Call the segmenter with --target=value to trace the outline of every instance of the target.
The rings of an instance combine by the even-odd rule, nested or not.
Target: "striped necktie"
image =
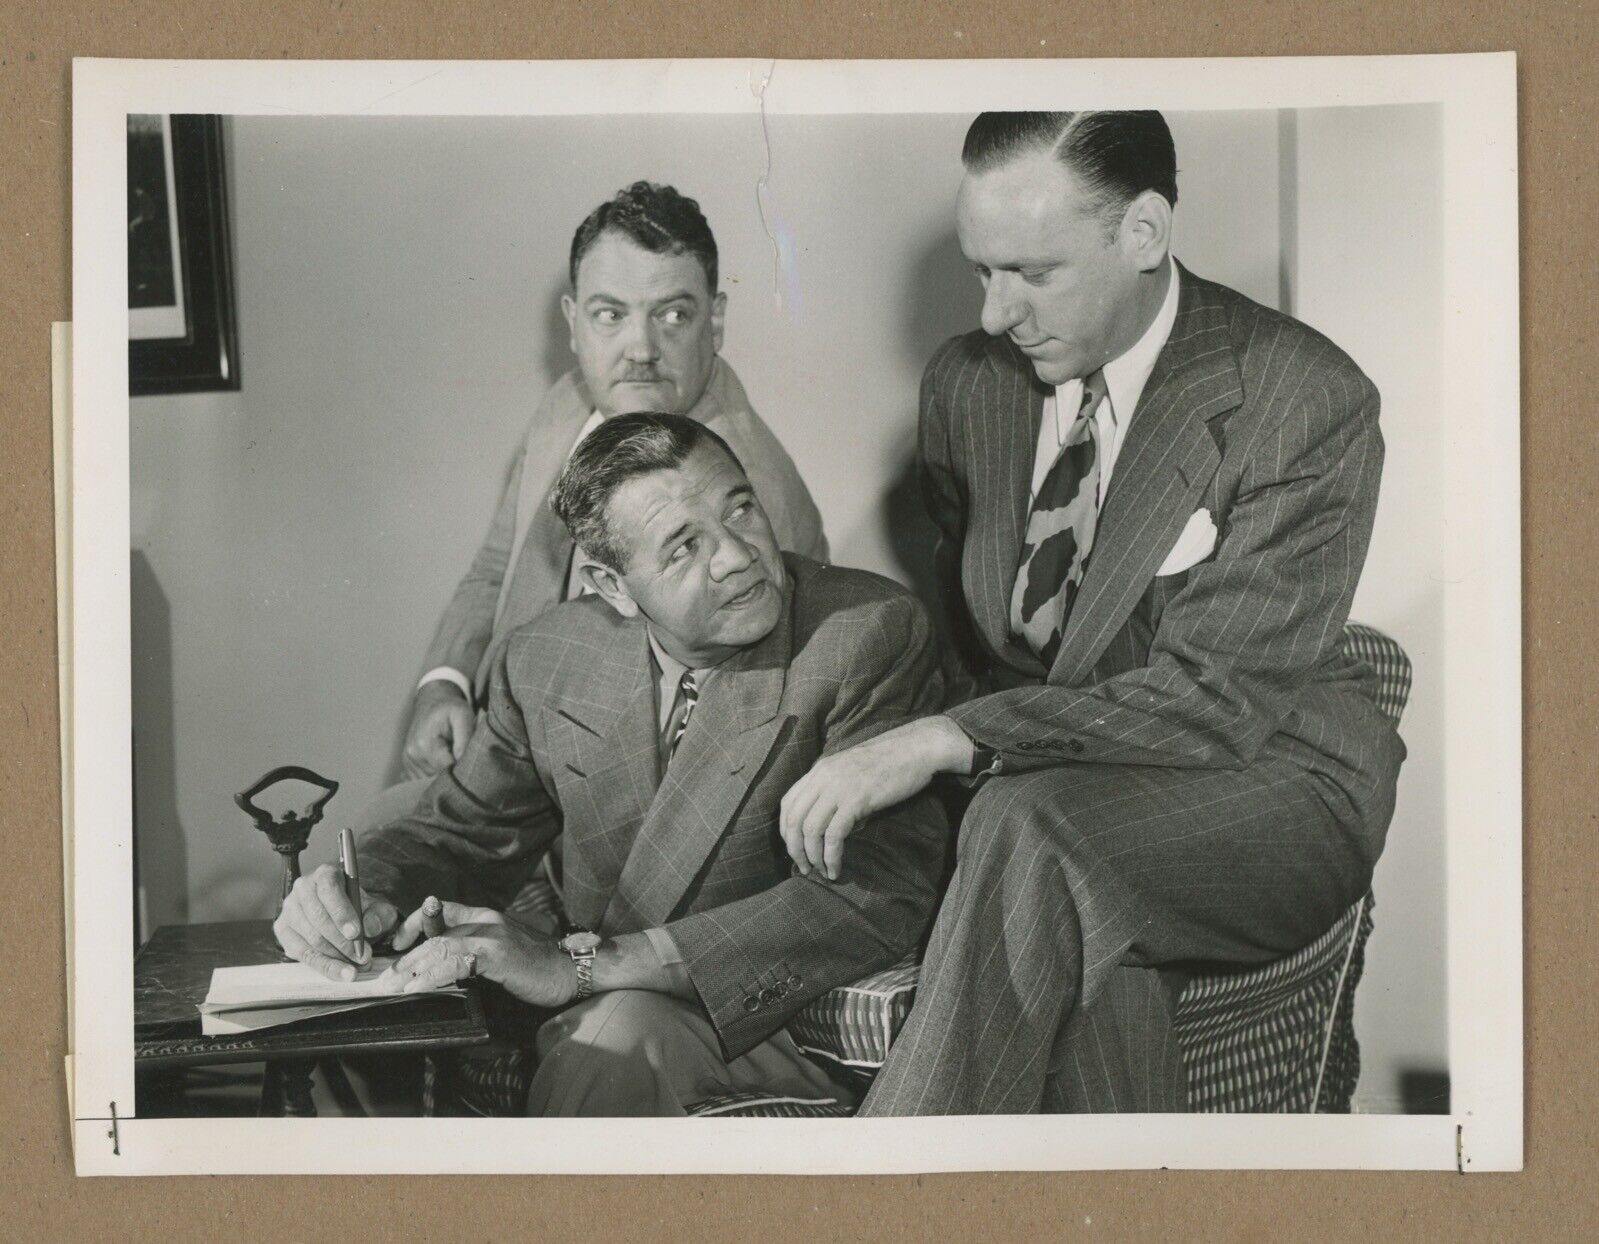
[[[665,761],[669,764],[684,736],[689,719],[697,702],[698,690],[693,671],[686,671],[680,680],[677,693],[664,736],[667,743]]]
[[[1097,423],[1093,415],[1108,393],[1102,370],[1087,377],[1078,411],[1058,455],[1038,488],[1030,513],[1012,597],[1010,618],[1012,633],[1039,658],[1047,669],[1053,665],[1093,545],[1098,515],[1099,452]]]

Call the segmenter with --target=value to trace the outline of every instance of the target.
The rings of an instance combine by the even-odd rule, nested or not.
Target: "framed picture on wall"
[[[234,390],[240,386],[221,117],[194,115],[129,114],[127,118],[129,375],[132,396]]]

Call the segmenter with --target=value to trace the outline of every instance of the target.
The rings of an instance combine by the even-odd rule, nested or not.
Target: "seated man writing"
[[[566,1008],[540,1027],[528,1112],[538,1115],[679,1115],[695,1100],[736,1089],[854,1100],[796,1048],[783,1025],[823,992],[893,963],[917,944],[931,920],[948,831],[938,803],[925,793],[883,810],[857,835],[848,866],[833,878],[794,872],[777,829],[782,796],[817,760],[939,707],[942,688],[929,620],[906,591],[879,577],[783,554],[739,460],[715,433],[688,416],[636,413],[607,420],[578,445],[555,487],[552,505],[575,539],[592,596],[563,603],[512,634],[496,660],[484,719],[458,762],[434,780],[414,813],[367,833],[359,843],[368,936],[392,930],[430,894],[446,899],[447,931],[410,949],[395,966],[400,986],[419,989],[478,974],[538,1008]],[[347,974],[370,954],[330,864],[298,881],[275,928],[286,951],[332,976]],[[573,923],[598,935],[554,940],[498,914],[564,833],[564,904]],[[398,929],[397,947],[410,947],[420,923],[413,917]]]

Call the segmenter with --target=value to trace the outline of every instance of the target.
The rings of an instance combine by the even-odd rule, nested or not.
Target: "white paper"
[[[376,957],[350,981],[336,981],[323,976],[302,962],[289,962],[214,969],[207,996],[200,1009],[203,1015],[244,1008],[257,1009],[305,1004],[347,1002],[394,998],[400,982],[384,976],[394,957]],[[416,993],[447,991],[443,990],[424,990]]]

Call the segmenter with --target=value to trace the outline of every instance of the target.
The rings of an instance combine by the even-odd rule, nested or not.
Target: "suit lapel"
[[[582,855],[587,872],[596,879],[615,878],[621,872],[638,829],[656,793],[658,774],[655,685],[644,626],[618,623],[610,643],[596,650],[583,649],[571,657],[576,676],[543,706],[545,735],[550,747],[552,771],[560,798],[567,861]],[[597,923],[599,912],[583,913],[569,912],[578,923]]]
[[[761,643],[734,656],[707,682],[677,752],[636,837],[606,917],[606,929],[641,928],[664,923],[730,825],[774,743],[783,723],[778,715],[792,649],[793,580],[791,571],[789,595],[776,627]]]
[[[1209,286],[1182,270],[1177,318],[1130,422],[1112,477],[1091,557],[1050,677],[1056,685],[1075,686],[1088,676],[1098,658],[1146,590],[1160,564],[1173,545],[1220,462],[1220,451],[1207,421],[1237,408],[1243,400],[1242,384],[1228,334],[1225,307],[1210,293]]]
[[[994,344],[1011,355],[1007,363],[989,355],[996,383],[990,399],[991,409],[976,421],[975,428],[988,439],[985,448],[997,495],[1008,498],[1010,510],[996,530],[995,558],[1003,591],[984,594],[984,630],[1015,659],[1037,662],[1030,651],[1010,638],[1010,593],[1019,569],[1019,559],[1030,508],[1032,474],[1048,388],[1037,379],[1029,360],[1006,338]]]

